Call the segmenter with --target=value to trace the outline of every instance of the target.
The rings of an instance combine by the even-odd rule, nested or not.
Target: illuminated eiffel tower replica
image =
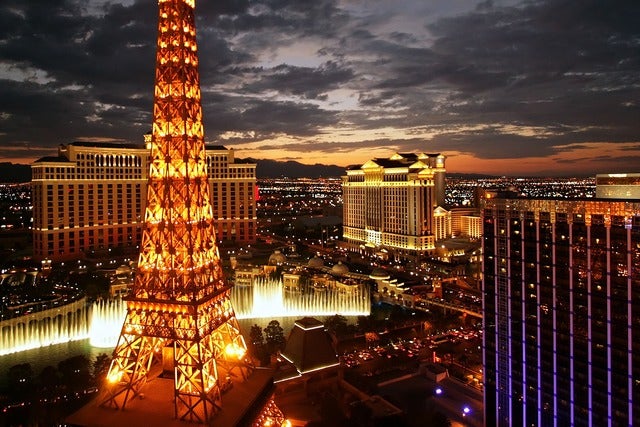
[[[146,224],[135,282],[131,293],[127,298],[127,313],[107,377],[106,397],[101,406],[125,409],[135,396],[139,396],[151,370],[164,355],[163,366],[174,378],[175,419],[206,424],[222,409],[222,393],[231,377],[245,382],[253,371],[230,299],[230,287],[224,279],[216,240],[206,164],[194,12],[195,0],[159,0],[159,14],[151,156],[145,217]],[[272,400],[268,397],[253,419],[252,425],[288,425]]]

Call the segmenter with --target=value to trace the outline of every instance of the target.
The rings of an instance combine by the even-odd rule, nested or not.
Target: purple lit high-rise
[[[640,200],[607,199],[569,200],[495,199],[485,199],[483,213],[484,280],[483,285],[484,331],[485,426],[621,426],[640,425]]]

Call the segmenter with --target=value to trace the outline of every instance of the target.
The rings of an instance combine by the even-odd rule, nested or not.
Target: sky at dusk
[[[196,12],[206,142],[236,149],[236,156],[348,166],[399,152],[444,153],[447,157],[447,171],[509,175],[590,175],[600,172],[640,172],[640,0],[473,1],[469,0],[196,0]],[[79,140],[139,142],[151,128],[157,24],[157,2],[152,0],[2,0],[0,7],[0,160],[26,164],[45,155],[55,155],[59,144]]]

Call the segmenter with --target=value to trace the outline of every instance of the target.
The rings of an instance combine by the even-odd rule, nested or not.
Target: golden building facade
[[[465,215],[460,217],[461,229],[461,235],[471,239],[479,239],[482,235],[482,220],[480,216],[469,215]]]
[[[149,139],[150,135],[146,135],[146,144],[76,142],[60,146],[58,156],[41,158],[32,164],[33,237],[34,255],[37,259],[65,260],[78,259],[91,254],[103,255],[114,249],[130,249],[136,255],[144,223],[145,197],[147,189],[150,150]],[[210,190],[218,238],[222,241],[235,241],[241,243],[255,242],[256,232],[256,206],[255,197],[256,185],[255,164],[245,163],[235,163],[234,151],[221,146],[207,146],[206,151]]]
[[[378,158],[371,160],[360,166],[347,168],[346,176],[342,176],[344,240],[350,243],[375,248],[387,248],[399,253],[411,255],[425,253],[434,249],[436,239],[434,217],[434,210],[444,198],[445,157],[440,154],[396,154],[386,159]]]
[[[454,207],[449,210],[451,214],[451,227],[452,237],[468,236],[468,230],[464,224],[462,218],[468,216],[475,216],[479,217],[479,209],[475,208],[461,207]]]
[[[446,239],[452,236],[452,223],[451,219],[452,217],[451,212],[445,209],[438,205],[433,212],[433,232],[434,232],[436,241]]]

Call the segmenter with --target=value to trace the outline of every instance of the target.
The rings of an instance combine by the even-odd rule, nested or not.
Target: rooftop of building
[[[366,163],[372,162],[384,168],[395,168],[408,167],[417,162],[423,160],[436,158],[442,154],[438,153],[434,154],[414,153],[396,153],[388,158],[375,158]],[[361,169],[364,165],[351,165],[346,168],[348,170],[354,170]]]
[[[595,197],[562,199],[558,198],[547,198],[541,197],[537,198],[529,197],[507,198],[496,197],[484,200],[482,203],[483,208],[495,208],[514,211],[522,211],[533,212],[537,211],[563,213],[566,214],[578,214],[582,215],[587,213],[620,216],[632,216],[636,217],[640,216],[640,197],[634,198]]]
[[[84,147],[109,148],[118,148],[141,149],[145,149],[145,143],[112,142],[102,141],[75,141],[67,144],[71,146]],[[223,145],[213,144],[209,144],[205,143],[205,148],[208,150],[229,150]]]
[[[67,425],[104,427],[111,426],[163,426],[188,427],[196,424],[176,419],[174,411],[174,380],[158,377],[150,379],[142,389],[142,393],[129,401],[124,411],[99,406],[104,397],[101,392],[90,402],[65,420]],[[234,383],[232,387],[222,395],[222,409],[211,418],[211,425],[224,426],[230,426],[249,425],[272,394],[273,390],[271,370],[255,369],[247,381]]]
[[[523,202],[528,201],[551,202],[567,203],[574,202],[615,202],[640,203],[640,198],[634,198],[634,199],[622,197],[615,198],[613,197],[583,197],[567,198],[547,197],[543,196],[537,197],[521,195],[496,194],[489,197],[484,198],[485,203],[490,202],[494,200],[499,201],[521,201]]]
[[[206,144],[205,142],[205,148],[206,150],[217,151],[227,151],[230,150],[226,147],[222,145],[218,145]]]
[[[281,354],[286,360],[294,366],[299,375],[294,375],[291,369],[284,365],[274,377],[276,382],[293,378],[297,376],[327,368],[338,366],[338,358],[333,347],[329,334],[325,331],[323,323],[316,319],[311,317],[305,317],[296,321],[289,335],[285,348]]]
[[[57,163],[63,162],[67,163],[71,163],[70,160],[63,156],[44,156],[34,161],[34,163],[59,162]]]
[[[390,416],[402,414],[402,410],[397,407],[382,397],[377,395],[373,395],[367,399],[363,399],[358,403],[365,406],[371,411],[371,416],[375,419],[382,419]]]
[[[609,179],[613,182],[619,180],[625,180],[625,178],[640,178],[640,173],[607,173],[605,174],[596,174],[596,182],[602,179],[605,184]]]
[[[75,141],[68,144],[69,146],[82,147],[108,148],[115,148],[138,149],[145,149],[145,143],[132,143],[120,142],[82,141]]]
[[[60,149],[64,150],[67,146],[92,148],[111,149],[117,150],[124,149],[132,149],[141,150],[147,148],[144,143],[109,142],[103,141],[75,141],[67,144],[61,144]],[[58,155],[41,157],[33,162],[35,163],[58,162],[70,163],[70,160],[60,152]],[[230,151],[227,147],[221,145],[205,144],[205,151]],[[250,164],[255,163],[252,159],[234,159],[237,164]]]

